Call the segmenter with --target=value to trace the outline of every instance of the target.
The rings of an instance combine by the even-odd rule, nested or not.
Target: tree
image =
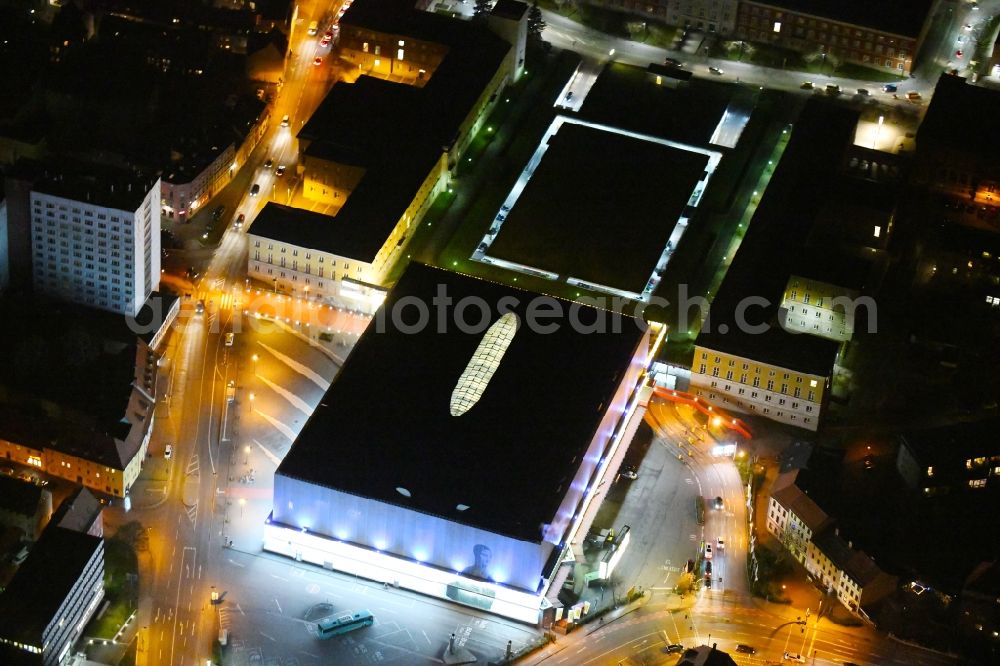
[[[474,17],[479,18],[483,18],[488,15],[489,15],[492,9],[492,0],[475,0],[474,9]]]
[[[677,593],[683,596],[685,594],[691,591],[694,585],[694,574],[687,572],[681,575],[678,580],[676,586]]]
[[[527,21],[527,30],[528,38],[540,43],[541,37],[546,25],[539,7],[536,0],[529,9]]]

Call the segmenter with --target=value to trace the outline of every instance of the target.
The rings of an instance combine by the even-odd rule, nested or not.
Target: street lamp
[[[258,355],[257,354],[253,354],[252,356],[252,360],[254,365],[254,374],[256,377],[257,373],[257,363],[259,359]]]
[[[245,498],[241,498],[240,497],[239,502],[241,509],[241,518],[243,518],[245,514],[245,508],[246,500]]]
[[[877,127],[876,128],[875,137],[873,141],[873,150],[876,149],[877,142],[881,128],[884,122],[884,116],[880,115],[878,119]]]
[[[246,445],[244,449],[245,455],[245,464],[249,464],[249,456],[251,449],[249,445]]]
[[[254,406],[255,394],[251,392],[249,395],[249,398],[251,406],[251,413],[254,413]]]

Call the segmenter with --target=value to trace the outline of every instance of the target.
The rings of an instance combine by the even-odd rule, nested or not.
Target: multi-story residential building
[[[154,419],[158,357],[150,343],[160,336],[159,331],[135,333],[121,316],[84,311],[80,308],[63,308],[61,312],[45,301],[36,308],[21,309],[5,308],[1,315],[35,322],[30,325],[53,331],[53,337],[42,341],[51,343],[51,356],[61,360],[57,332],[73,327],[84,344],[79,353],[90,360],[80,366],[41,369],[47,376],[30,388],[15,384],[7,386],[0,404],[0,459],[22,464],[84,486],[101,495],[127,499],[145,458]],[[100,384],[87,393],[79,389],[67,390],[62,387],[87,387],[92,381]],[[15,348],[21,346],[15,334],[3,341]],[[46,413],[53,405],[59,405],[58,415]],[[21,329],[31,331],[28,323]]]
[[[1000,488],[1000,444],[995,435],[1000,424],[1000,419],[994,418],[983,421],[962,423],[900,434],[896,464],[897,470],[909,487],[919,490],[926,497],[955,493],[971,492],[994,496]]]
[[[810,334],[840,342],[850,340],[853,334],[855,314],[854,304],[860,295],[858,291],[821,281],[792,275],[783,295],[781,307],[785,314],[785,327],[789,330],[799,330]]]
[[[924,40],[939,0],[884,0],[878,3],[851,2],[847,3],[830,0],[740,0],[734,34],[741,39],[772,44],[815,56],[833,72],[837,62],[844,61],[897,72],[902,76],[912,71],[915,58]]]
[[[234,100],[227,114],[231,124],[214,128],[215,139],[191,139],[172,151],[173,160],[162,176],[160,199],[161,215],[169,219],[184,219],[203,207],[234,178],[263,138],[270,120],[270,105],[255,99],[244,98],[238,101]]]
[[[656,19],[672,25],[691,28],[725,36],[732,34],[735,28],[738,11],[738,0],[585,0],[589,4],[634,15]]]
[[[745,412],[758,413],[766,417],[815,430],[827,396],[831,370],[828,357],[820,357],[816,363],[802,363],[774,360],[763,360],[758,350],[748,349],[744,356],[726,352],[698,344],[695,349],[692,371],[692,384],[697,386],[697,393]]]
[[[52,514],[52,497],[49,491],[30,482],[6,475],[0,475],[0,524],[20,529],[28,540],[36,540]]]
[[[0,662],[7,664],[34,664],[53,666],[63,663],[104,596],[104,540],[99,537],[50,524],[43,533],[0,597]]]
[[[130,178],[115,180],[91,179],[69,176],[55,176],[36,182],[32,188],[30,198],[33,280],[36,293],[91,307],[128,315],[136,315],[159,284],[161,252],[159,214],[160,182]]]
[[[778,537],[782,543],[798,560],[803,561],[808,553],[814,536],[832,524],[833,520],[807,495],[795,485],[794,481],[797,471],[784,472],[775,483],[768,504],[766,523],[768,531]]]
[[[795,482],[800,471],[792,470],[781,474],[774,484],[769,498],[765,526],[782,544],[831,595],[835,595],[844,606],[855,612],[863,612],[862,607],[883,598],[895,589],[897,578],[882,571],[871,557],[853,547],[853,543],[842,539],[833,519]]]
[[[251,226],[248,275],[278,290],[335,299],[352,307],[370,308],[373,286],[384,284],[436,196],[447,190],[451,170],[509,84],[522,70],[523,44],[507,42],[484,26],[414,9],[408,0],[357,0],[343,16],[337,54],[358,75],[354,83],[337,82],[297,136],[302,156],[303,197],[325,206],[332,215],[321,215],[269,203]],[[522,4],[511,0],[499,4],[494,24],[500,32],[519,40],[526,38],[526,10]]]

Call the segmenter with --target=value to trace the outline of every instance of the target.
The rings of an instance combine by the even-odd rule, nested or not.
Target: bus
[[[350,613],[337,617],[323,619],[317,623],[318,636],[322,639],[326,639],[338,635],[344,634],[357,629],[372,626],[374,622],[374,618],[370,611],[364,610],[352,614]]]

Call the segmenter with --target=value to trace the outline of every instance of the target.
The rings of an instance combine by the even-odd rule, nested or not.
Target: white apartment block
[[[792,275],[786,287],[781,306],[785,313],[784,330],[811,334],[839,342],[850,341],[854,331],[854,311],[853,304],[859,296],[859,292],[828,283]]]
[[[161,183],[159,179],[152,183],[109,183],[81,182],[59,177],[34,185],[30,196],[33,279],[35,292],[83,305],[132,316],[136,315],[152,292],[159,286],[161,252],[159,203]]]

